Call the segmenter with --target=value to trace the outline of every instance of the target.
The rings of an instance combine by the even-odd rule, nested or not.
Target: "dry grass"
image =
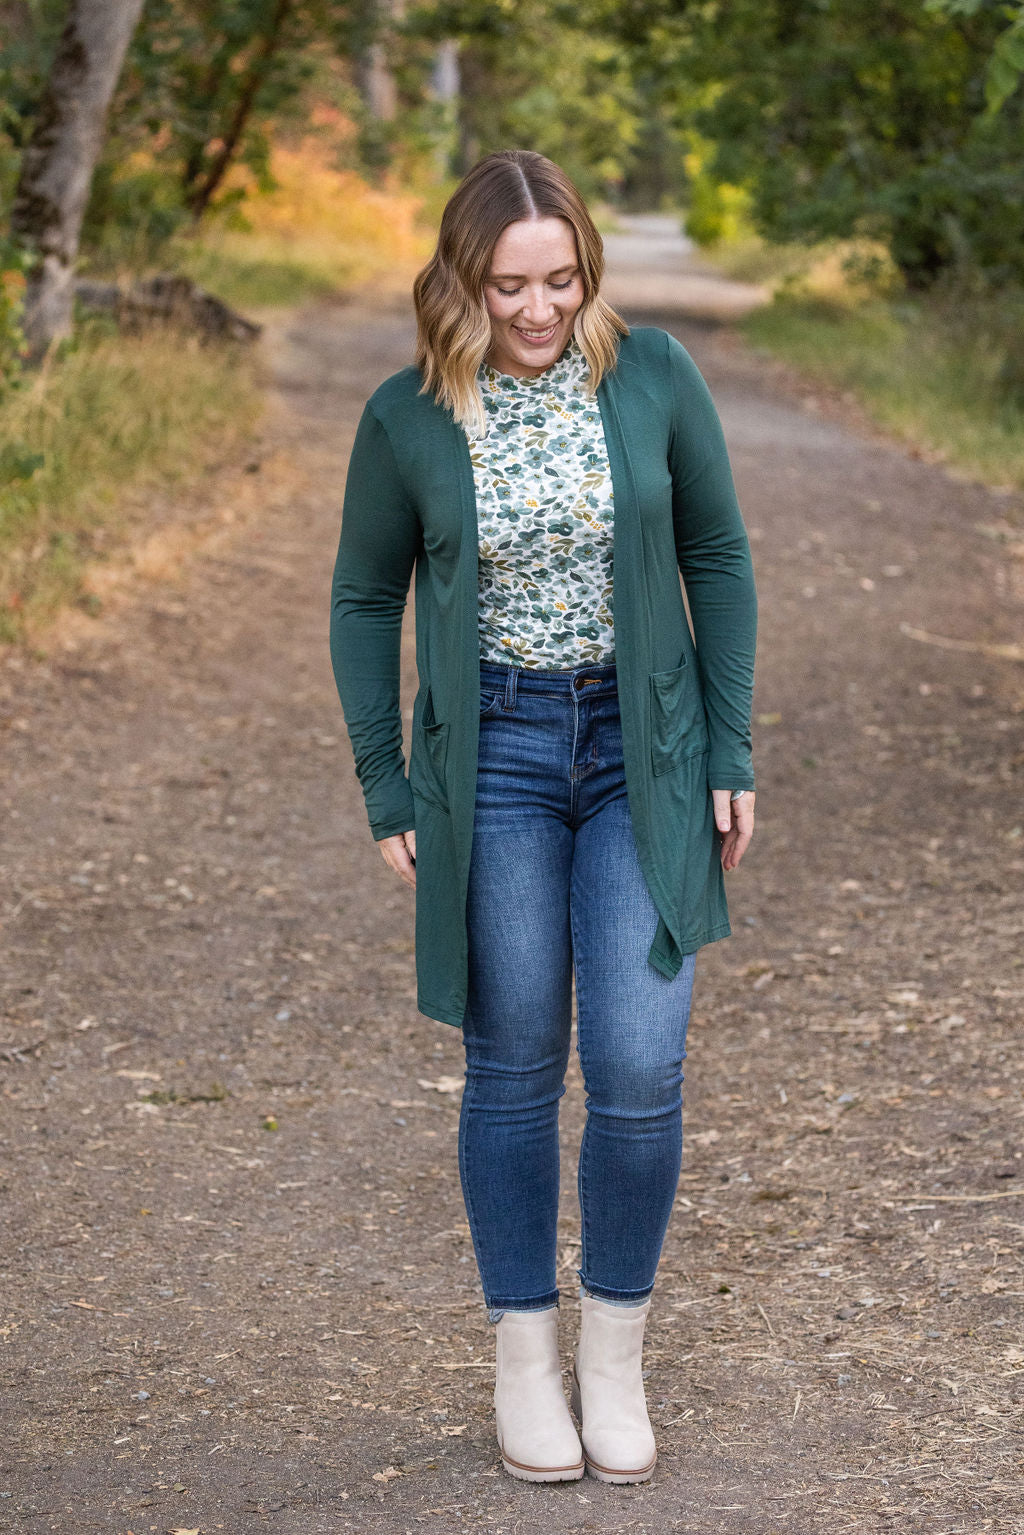
[[[1014,343],[1012,334],[1000,335],[998,322],[980,301],[974,305],[976,324],[972,332],[943,306],[922,301],[894,303],[885,299],[827,298],[799,291],[750,314],[743,323],[743,331],[756,345],[798,367],[806,376],[850,391],[878,423],[931,458],[982,482],[1013,488],[1024,486],[1024,394],[1004,386],[1001,379]]]
[[[242,444],[262,411],[256,358],[231,346],[208,346],[174,331],[154,330],[141,337],[120,337],[103,326],[86,324],[70,350],[58,352],[0,405],[0,426],[6,443],[18,447],[22,470],[39,465],[21,478],[15,463],[0,485],[0,642],[29,640],[66,603],[97,611],[100,596],[85,581],[85,571],[112,556],[128,537],[144,540],[147,499],[171,485],[179,497]]]
[[[232,345],[204,345],[175,331],[154,330],[142,336],[119,336],[104,321],[81,322],[74,344],[58,348],[41,371],[0,402],[0,427],[6,447],[0,458],[0,643],[21,643],[39,636],[61,609],[96,613],[130,571],[140,575],[174,571],[200,535],[193,493],[212,465],[238,454],[262,412],[259,352],[242,353]],[[376,188],[334,163],[348,127],[340,115],[321,107],[312,113],[310,135],[274,148],[270,165],[276,189],[261,192],[247,168],[235,167],[228,187],[244,194],[229,218],[215,216],[196,236],[174,240],[159,263],[184,271],[233,306],[269,321],[276,308],[342,289],[371,284],[375,293],[407,290],[413,273],[427,256],[431,239],[417,224],[423,200],[399,188]]]
[[[235,305],[279,305],[372,280],[386,289],[406,285],[428,255],[432,237],[419,226],[423,199],[398,187],[373,188],[354,172],[336,167],[333,143],[311,134],[294,144],[274,147],[270,169],[277,189],[262,193],[245,167],[236,167],[231,184],[246,193],[230,223],[204,229],[196,240],[179,243],[178,262],[196,279]]]

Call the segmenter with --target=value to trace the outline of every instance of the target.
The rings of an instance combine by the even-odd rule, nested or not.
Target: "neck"
[[[513,359],[506,365],[495,359],[492,351],[488,352],[484,359],[485,364],[500,374],[520,379],[525,378],[535,378],[539,377],[557,365],[564,357],[566,353],[572,346],[574,339],[571,335],[557,358],[541,367],[531,368]]]

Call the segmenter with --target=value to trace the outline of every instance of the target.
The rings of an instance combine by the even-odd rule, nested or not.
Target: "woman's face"
[[[537,375],[557,360],[571,337],[573,323],[584,296],[574,230],[567,220],[554,216],[516,221],[505,228],[495,245],[484,287],[485,300],[491,320],[492,341],[486,360],[498,371],[519,377]]]

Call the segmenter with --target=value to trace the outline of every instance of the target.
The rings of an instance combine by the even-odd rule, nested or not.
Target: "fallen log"
[[[74,290],[76,300],[84,310],[112,314],[120,330],[137,331],[151,324],[170,323],[198,332],[205,338],[225,338],[246,343],[254,341],[261,333],[263,326],[246,318],[181,274],[156,274],[126,283],[102,282],[87,278],[76,278]]]

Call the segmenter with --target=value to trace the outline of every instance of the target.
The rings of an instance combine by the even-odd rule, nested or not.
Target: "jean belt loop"
[[[509,712],[513,711],[516,705],[518,669],[515,665],[510,665],[507,672],[504,705],[504,709]]]

